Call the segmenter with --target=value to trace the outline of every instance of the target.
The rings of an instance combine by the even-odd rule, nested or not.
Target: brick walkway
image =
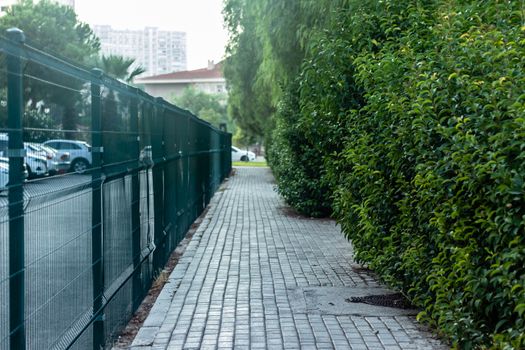
[[[348,302],[348,297],[387,293],[368,272],[356,265],[352,258],[352,248],[333,221],[308,219],[295,216],[289,212],[274,190],[273,177],[267,168],[238,168],[236,173],[213,198],[209,211],[163,290],[145,323],[133,343],[132,349],[297,349],[442,349],[446,348],[417,325],[413,311]]]

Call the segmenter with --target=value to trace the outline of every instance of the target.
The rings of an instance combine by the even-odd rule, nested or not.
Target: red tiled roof
[[[182,80],[205,79],[218,79],[223,78],[222,65],[222,61],[215,64],[213,69],[204,68],[193,70],[185,71],[181,71],[159,75],[140,78],[135,79],[138,82],[145,82],[151,80],[159,81],[160,80],[172,81],[173,80]]]

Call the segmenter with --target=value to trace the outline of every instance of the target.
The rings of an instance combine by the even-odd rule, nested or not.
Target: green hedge
[[[301,125],[298,124],[299,118],[297,85],[292,84],[278,107],[275,129],[270,142],[271,146],[268,152],[267,158],[272,168],[273,173],[281,185],[277,188],[279,192],[299,213],[315,217],[327,216],[330,212],[330,204],[329,187],[318,180],[323,172],[323,153],[318,150],[310,140],[304,138]]]
[[[355,247],[358,260],[367,263],[390,284],[404,291],[423,311],[419,318],[437,326],[459,348],[525,348],[525,167],[525,5],[520,1],[429,1],[348,1],[323,35],[311,44],[311,52],[295,85],[290,86],[277,116],[272,149],[272,164],[283,196],[303,212],[318,215],[330,208]]]

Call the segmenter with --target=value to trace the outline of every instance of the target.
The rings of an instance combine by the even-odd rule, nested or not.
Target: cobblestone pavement
[[[237,168],[237,174],[231,177],[213,199],[209,211],[161,293],[144,325],[132,344],[132,349],[401,349],[446,349],[441,343],[416,323],[413,311],[348,302],[349,297],[384,293],[389,291],[378,284],[367,270],[356,265],[352,258],[352,246],[343,236],[333,221],[304,218],[290,212],[276,193],[272,175],[267,168]]]

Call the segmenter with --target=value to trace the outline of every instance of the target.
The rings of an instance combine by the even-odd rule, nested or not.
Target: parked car
[[[51,175],[64,173],[68,171],[71,165],[69,152],[61,151],[56,150],[48,146],[42,144],[34,143],[27,143],[28,147],[34,151],[39,152],[45,156],[47,160],[47,165],[49,174]]]
[[[2,191],[6,189],[8,185],[9,177],[9,159],[4,157],[0,157],[0,191]],[[24,181],[28,178],[29,174],[28,173],[27,168],[25,163],[23,163],[23,177]]]
[[[7,186],[9,179],[9,164],[4,162],[0,162],[0,191],[5,189]]]
[[[26,164],[30,163],[28,167],[31,177],[48,175],[50,172],[50,165],[51,167],[55,166],[52,163],[50,164],[47,153],[42,149],[31,144],[27,142],[24,142],[24,148],[26,151]],[[45,169],[43,169],[43,165],[45,162]]]
[[[232,157],[232,161],[243,161],[247,162],[249,161],[253,161],[257,158],[256,157],[255,153],[246,150],[242,150],[234,146],[232,146],[232,152],[231,150]]]
[[[69,170],[74,172],[81,173],[85,172],[91,166],[92,162],[91,146],[87,143],[83,141],[79,141],[62,139],[58,139],[56,140],[49,140],[43,143],[44,146],[48,146],[57,150],[57,151],[68,152],[70,156],[70,166]]]
[[[24,147],[26,151],[25,163],[29,174],[29,177],[32,178],[39,176],[44,176],[48,175],[47,157],[45,152],[36,150],[35,148],[31,147],[26,143],[24,143]]]
[[[28,171],[29,177],[44,176],[48,174],[47,163],[46,157],[40,153],[27,148],[25,144],[26,155],[24,159]],[[8,149],[8,142],[9,138],[7,133],[0,133],[0,156],[4,158]]]

